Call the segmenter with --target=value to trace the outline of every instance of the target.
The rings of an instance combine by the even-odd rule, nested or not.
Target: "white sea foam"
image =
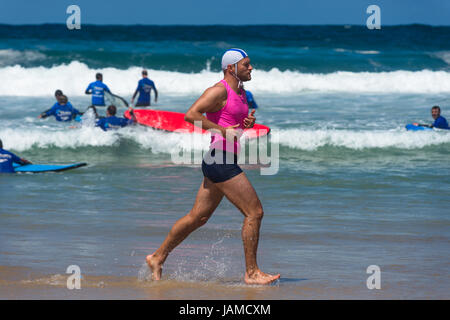
[[[304,91],[374,93],[435,93],[448,92],[450,85],[450,72],[425,70],[419,71],[365,72],[348,72],[340,71],[326,74],[308,73],[303,73],[296,71],[281,71],[275,68],[269,71],[255,70],[252,74],[252,81],[247,84],[247,88],[257,93],[284,94],[292,94]],[[70,96],[83,96],[87,85],[94,80],[95,72],[102,72],[104,76],[104,81],[114,93],[130,97],[134,91],[140,78],[140,67],[131,67],[125,70],[113,68],[91,69],[85,64],[73,60],[70,64],[55,66],[50,68],[42,67],[25,68],[18,65],[0,68],[0,95],[13,96],[48,96],[53,94],[56,89],[60,89]],[[149,76],[154,80],[159,91],[164,94],[181,95],[197,95],[222,78],[221,72],[213,72],[206,70],[196,73],[185,73],[170,71],[149,70]]]
[[[312,151],[324,146],[343,147],[356,150],[375,148],[386,148],[413,149],[446,143],[450,143],[450,131],[416,132],[408,132],[403,129],[370,131],[336,130],[314,130],[289,129],[287,130],[279,130],[280,144],[294,149]]]
[[[141,148],[147,149],[151,149],[152,153],[171,153],[183,150],[207,150],[209,143],[209,135],[202,135],[200,140],[192,134],[184,134],[164,132],[142,127],[129,127],[114,131],[103,131],[99,128],[91,127],[86,127],[71,129],[40,127],[42,128],[8,128],[0,129],[0,136],[6,149],[12,149],[16,151],[22,151],[30,149],[34,147],[41,148],[50,148],[54,147],[61,148],[100,147],[111,147],[118,146],[121,139],[126,139],[131,140],[138,144]],[[199,140],[199,145],[193,142]]]
[[[209,145],[209,135],[203,135],[199,138],[191,134],[170,133],[142,127],[129,127],[116,131],[105,132],[98,128],[86,127],[76,129],[46,128],[8,128],[0,129],[0,135],[6,148],[21,151],[27,150],[33,147],[44,148],[50,148],[54,147],[63,148],[96,147],[111,147],[118,146],[123,139],[131,140],[138,144],[140,148],[149,149],[153,153],[166,153],[170,154],[184,150],[207,150]],[[355,150],[361,150],[375,148],[419,149],[428,146],[450,143],[450,131],[441,130],[429,132],[409,132],[401,128],[391,130],[378,130],[368,131],[321,129],[317,130],[309,129],[290,129],[282,130],[272,129],[272,132],[279,134],[279,142],[281,146],[308,151],[313,151],[325,146],[338,147],[344,147]]]
[[[15,50],[11,49],[2,49],[0,52],[0,67],[21,63],[28,62],[37,61],[42,60],[46,58],[45,54],[38,52],[28,50],[22,51]]]

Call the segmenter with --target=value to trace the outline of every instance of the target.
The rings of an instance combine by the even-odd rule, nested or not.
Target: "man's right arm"
[[[92,92],[91,85],[90,83],[85,92],[85,94],[91,94]]]
[[[20,159],[22,163],[20,164],[32,164],[32,162],[26,159],[22,158]]]
[[[57,103],[55,103],[55,105],[51,108],[41,113],[38,117],[39,118],[45,118],[54,114],[54,111],[57,106]]]
[[[422,124],[418,123],[415,125],[419,126],[431,128],[435,127],[434,126],[429,124]]]
[[[134,100],[140,88],[140,83],[138,83],[138,85],[132,97],[131,102],[133,103]]]
[[[225,88],[222,84],[217,84],[212,87],[207,89],[202,95],[189,109],[186,113],[184,119],[189,122],[193,124],[196,122],[201,122],[201,128],[205,130],[214,130],[220,133],[223,137],[226,137],[226,132],[230,127],[225,128],[207,119],[203,114],[207,112],[217,112],[225,106],[227,98],[227,92]],[[230,128],[234,128],[240,125],[236,124]]]
[[[38,117],[39,119],[48,117],[48,113],[52,110],[50,109],[47,110],[41,113]]]
[[[19,157],[14,154],[12,154],[12,161],[15,163],[21,164],[22,165],[27,164],[31,164],[31,162],[26,159],[22,158]]]

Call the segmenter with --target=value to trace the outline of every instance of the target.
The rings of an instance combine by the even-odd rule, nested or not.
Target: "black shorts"
[[[221,158],[217,159],[213,159],[216,157],[216,149],[212,149],[207,153],[203,159],[202,164],[202,169],[203,175],[211,180],[212,182],[217,183],[226,181],[243,172],[237,163],[237,155],[233,153],[230,153],[220,150],[217,152],[217,156]]]

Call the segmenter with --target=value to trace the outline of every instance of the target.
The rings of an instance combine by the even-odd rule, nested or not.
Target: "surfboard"
[[[194,132],[194,125],[184,120],[185,113],[159,110],[139,109],[134,109],[134,113],[139,124],[161,130],[172,132],[176,131],[190,133]],[[255,138],[267,135],[270,131],[270,127],[260,124],[255,124],[253,128],[244,130],[245,135],[250,138]],[[130,119],[129,111],[127,110],[124,114],[124,118]],[[196,128],[204,134],[208,132],[200,128]]]
[[[88,165],[86,164],[88,163],[78,163],[65,165],[43,164],[35,164],[21,165],[14,163],[13,165],[15,172],[31,172],[35,173],[46,172],[56,172],[68,170],[77,168]]]
[[[408,124],[405,126],[406,130],[411,131],[424,131],[433,130],[432,128],[421,126],[416,126],[412,124]]]

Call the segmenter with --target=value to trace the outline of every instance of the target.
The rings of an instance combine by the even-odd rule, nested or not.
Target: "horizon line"
[[[353,24],[349,23],[341,24],[295,24],[277,23],[245,24],[142,24],[138,23],[132,24],[102,24],[88,23],[84,23],[81,25],[88,26],[104,27],[111,26],[121,26],[125,27],[128,26],[171,27],[202,27],[221,26],[242,27],[265,26],[302,26],[306,27],[323,26],[336,26],[343,27],[348,26],[365,27],[365,24]],[[0,26],[9,26],[13,27],[30,26],[57,25],[61,25],[65,26],[65,23],[48,22],[29,24],[19,24],[1,23],[0,21]],[[420,23],[410,23],[406,24],[385,24],[381,26],[383,29],[383,26],[389,27],[404,26],[415,26],[438,27],[450,27],[450,24],[446,25],[435,25]]]

